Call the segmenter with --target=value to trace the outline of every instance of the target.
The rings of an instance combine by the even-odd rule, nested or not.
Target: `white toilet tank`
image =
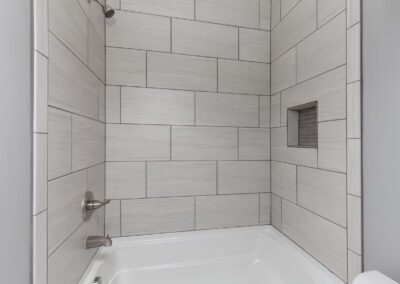
[[[400,284],[389,278],[381,273],[377,271],[369,271],[371,272],[366,272],[356,277],[352,283],[353,284]]]

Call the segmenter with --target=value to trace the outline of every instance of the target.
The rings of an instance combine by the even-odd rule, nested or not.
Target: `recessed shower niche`
[[[318,126],[317,119],[318,109],[318,105],[317,101],[289,108],[287,113],[288,117],[288,147],[311,148],[318,148]]]

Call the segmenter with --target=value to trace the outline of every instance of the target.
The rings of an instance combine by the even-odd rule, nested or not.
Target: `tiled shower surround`
[[[342,279],[349,282],[361,269],[361,228],[360,25],[360,0],[112,0],[107,3],[117,10],[113,18],[105,20],[100,7],[91,0],[35,0],[35,175],[34,197],[34,284],[76,283],[96,251],[82,249],[85,236],[109,234],[114,237],[194,230],[272,224]],[[287,147],[287,109],[318,101],[318,149]],[[94,191],[96,199],[112,199],[111,203],[89,221],[82,221],[80,208],[85,190]]]

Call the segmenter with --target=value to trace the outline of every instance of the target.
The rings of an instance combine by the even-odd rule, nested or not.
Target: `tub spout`
[[[85,248],[87,249],[96,248],[104,246],[105,247],[109,247],[112,245],[112,241],[110,237],[107,234],[106,238],[105,236],[90,236],[86,238],[85,244]]]

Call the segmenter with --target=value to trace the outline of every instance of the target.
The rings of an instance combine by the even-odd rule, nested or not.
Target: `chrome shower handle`
[[[103,201],[93,200],[85,200],[85,207],[87,211],[93,211],[102,207],[110,203],[110,201],[111,200],[107,199],[102,202]]]

